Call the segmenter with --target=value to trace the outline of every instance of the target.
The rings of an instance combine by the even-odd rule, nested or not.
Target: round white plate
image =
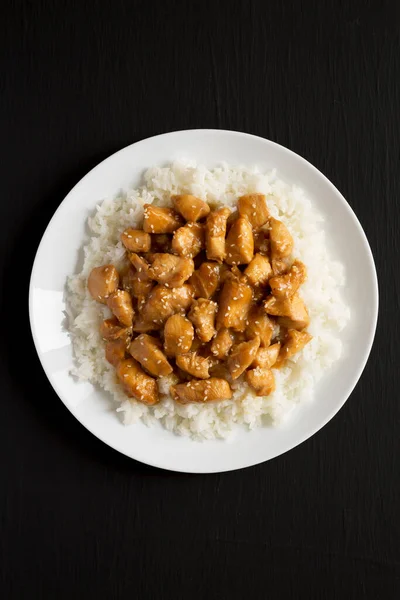
[[[358,220],[341,194],[315,167],[291,151],[270,141],[244,133],[216,130],[187,130],[157,136],[129,146],[109,157],[90,172],[72,189],[52,218],[39,245],[32,272],[29,297],[30,320],[34,342],[44,370],[54,389],[73,415],[91,432],[114,449],[141,462],[170,470],[197,473],[223,472],[250,466],[275,457],[303,442],[326,424],[344,404],[361,375],[371,348],[376,326],[378,307],[378,290],[376,272],[369,244]],[[149,428],[141,424],[128,427],[123,426],[108,395],[88,383],[78,383],[69,375],[72,364],[72,353],[70,340],[64,328],[64,308],[63,294],[67,276],[75,272],[85,234],[85,226],[88,216],[102,198],[116,194],[119,190],[139,186],[144,171],[151,166],[166,164],[177,158],[192,158],[211,168],[222,161],[234,164],[256,165],[265,170],[277,168],[279,177],[302,187],[325,218],[325,226],[333,255],[345,265],[347,278],[346,299],[352,311],[351,321],[342,334],[345,350],[342,358],[318,385],[314,402],[302,405],[285,425],[279,428],[259,428],[250,432],[240,428],[231,441],[209,441],[201,443],[171,434],[158,425]]]

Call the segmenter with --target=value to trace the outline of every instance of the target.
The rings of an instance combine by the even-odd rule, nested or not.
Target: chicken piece
[[[187,223],[186,225],[176,230],[173,236],[171,248],[173,252],[181,256],[184,256],[189,258],[193,258],[199,254],[204,247],[205,234],[203,225],[198,223]]]
[[[89,292],[94,299],[101,303],[106,304],[109,296],[118,289],[119,281],[119,275],[116,269],[113,265],[111,264],[93,268],[89,275],[87,284]]]
[[[118,290],[110,295],[107,301],[108,306],[115,316],[120,322],[127,327],[130,327],[132,324],[134,313],[132,302],[130,294],[126,291],[122,290]]]
[[[114,318],[107,319],[102,322],[100,326],[100,334],[102,338],[106,340],[127,339],[131,333],[131,328],[123,326],[117,319],[118,318],[112,317]]]
[[[273,373],[270,369],[258,367],[254,369],[247,371],[245,376],[248,384],[251,387],[255,390],[257,396],[267,396],[271,394],[275,389],[275,379]]]
[[[309,325],[309,316],[303,300],[297,293],[289,298],[278,299],[273,296],[269,296],[265,301],[264,306],[266,313],[271,315],[278,316],[278,323],[284,327],[296,329],[303,329]]]
[[[306,267],[301,261],[295,260],[292,266],[286,274],[272,277],[269,281],[269,286],[270,284],[272,294],[277,298],[287,298],[291,296],[295,293],[306,278]]]
[[[216,323],[217,330],[224,328],[231,328],[240,331],[244,331],[246,326],[246,322],[252,299],[252,290],[249,285],[236,279],[232,278],[225,282],[220,295],[219,302],[219,308]]]
[[[181,404],[185,404],[193,402],[202,402],[219,401],[232,398],[232,391],[229,384],[226,380],[214,377],[204,380],[192,380],[186,383],[182,383],[171,387],[171,392],[175,400]]]
[[[214,377],[223,379],[228,381],[231,380],[230,372],[229,371],[226,362],[215,361],[215,363],[210,367],[209,371],[210,377]]]
[[[293,239],[286,226],[280,221],[272,217],[269,219],[270,235],[271,255],[272,259],[281,259],[290,255],[293,249]]]
[[[225,260],[227,264],[233,265],[244,264],[248,264],[252,260],[254,253],[254,243],[252,229],[251,225],[247,217],[239,217],[232,225],[227,236],[225,246],[226,252],[226,256]]]
[[[129,260],[135,269],[138,273],[141,273],[142,277],[147,276],[148,276],[149,264],[146,259],[140,256],[136,253],[128,253],[128,256]]]
[[[143,231],[131,228],[127,228],[121,235],[120,237],[123,244],[126,248],[128,250],[135,253],[144,252],[149,252],[151,245],[151,239],[150,234]]]
[[[279,342],[267,347],[260,347],[257,351],[256,356],[251,366],[254,367],[258,367],[270,369],[275,363],[278,358],[281,346]]]
[[[194,377],[200,379],[207,379],[210,377],[209,370],[211,366],[211,362],[208,357],[203,357],[198,355],[197,352],[189,352],[184,354],[179,354],[176,358],[176,363],[179,368],[188,373]]]
[[[195,327],[196,333],[201,342],[209,342],[216,333],[215,326],[215,318],[218,307],[217,303],[203,298],[193,301],[188,317]]]
[[[214,356],[220,360],[225,360],[228,356],[229,352],[233,345],[234,341],[232,336],[228,329],[222,327],[218,332],[212,342],[211,347],[211,351]]]
[[[148,233],[157,234],[163,234],[172,233],[184,224],[182,217],[177,212],[170,208],[160,207],[154,206],[150,204],[144,204],[144,211],[143,230]]]
[[[183,216],[186,221],[195,222],[207,216],[210,212],[210,207],[206,202],[192,195],[187,194],[177,195],[170,196],[175,209]]]
[[[140,402],[149,405],[153,405],[159,402],[158,388],[155,379],[154,379],[143,371],[138,363],[132,357],[121,361],[117,368],[117,375],[127,395],[133,397]]]
[[[225,258],[226,253],[225,250],[225,240],[227,221],[231,211],[228,207],[223,207],[214,211],[213,211],[208,215],[206,223],[206,251],[208,260],[215,260],[218,262],[222,262]]]
[[[269,226],[264,226],[259,229],[253,232],[254,246],[255,252],[260,253],[264,255],[269,255],[270,251],[269,228]]]
[[[238,210],[241,215],[247,217],[254,229],[257,229],[264,225],[268,220],[269,216],[269,211],[268,209],[265,195],[257,193],[244,195],[238,199]]]
[[[272,258],[271,261],[272,271],[274,276],[278,276],[283,274],[287,271],[289,266],[288,263],[288,258],[282,259],[276,259]]]
[[[181,311],[186,311],[189,307],[193,298],[193,290],[192,286],[185,284],[178,288],[168,288],[162,285],[158,284],[152,290],[148,296],[146,301],[141,310],[141,316],[143,321],[152,322],[160,328],[167,319],[174,314]]]
[[[164,332],[164,347],[167,357],[174,357],[182,353],[187,353],[191,348],[194,337],[194,331],[192,323],[185,317],[178,314],[176,314],[169,317],[165,323]]]
[[[274,330],[274,324],[265,311],[263,307],[254,305],[250,310],[247,317],[245,333],[248,340],[252,339],[258,335],[260,339],[260,345],[264,347],[269,347]]]
[[[125,358],[126,354],[126,349],[127,344],[125,339],[119,339],[115,340],[111,340],[106,342],[105,347],[105,357],[107,361],[115,367]]]
[[[237,379],[253,362],[260,344],[260,337],[256,337],[252,340],[234,345],[227,361],[227,365],[233,379]]]
[[[163,254],[159,253],[154,255],[151,257],[152,263],[148,271],[149,277],[159,283],[172,288],[181,287],[186,280],[194,273],[194,264],[192,259],[176,256],[172,254]]]
[[[189,283],[193,286],[195,298],[204,298],[209,299],[214,294],[218,287],[220,279],[220,265],[214,262],[204,262],[192,275]]]
[[[280,351],[279,355],[274,365],[275,368],[281,368],[285,364],[286,360],[294,355],[304,348],[306,344],[311,341],[312,337],[308,332],[304,331],[298,331],[295,329],[289,329],[286,334],[285,339]]]
[[[155,253],[171,253],[172,249],[172,236],[167,234],[151,234],[151,251]]]
[[[147,297],[154,286],[154,282],[150,278],[148,274],[149,266],[145,259],[134,253],[127,255],[134,268],[135,269],[129,269],[123,280],[123,288],[131,293],[133,297],[138,298]]]
[[[143,319],[143,317],[139,315],[135,319],[132,326],[132,330],[137,333],[147,333],[152,331],[156,331],[160,329],[160,324],[150,321],[150,322]]]
[[[260,253],[257,253],[246,268],[244,272],[248,279],[249,283],[253,286],[266,286],[270,277],[272,276],[272,268],[268,258]]]
[[[144,333],[138,336],[129,346],[129,352],[132,356],[135,359],[152,375],[156,377],[168,376],[173,370],[161,348],[161,342],[157,339]]]

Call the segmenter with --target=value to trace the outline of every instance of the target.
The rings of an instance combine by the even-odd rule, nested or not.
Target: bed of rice
[[[262,173],[255,167],[234,167],[224,164],[211,171],[193,161],[176,161],[166,168],[151,167],[145,174],[143,188],[129,190],[117,197],[103,200],[89,220],[90,238],[84,249],[84,264],[81,272],[68,280],[66,296],[72,342],[76,363],[74,374],[80,379],[96,383],[110,393],[125,424],[130,425],[141,420],[150,426],[157,419],[171,432],[199,439],[227,438],[236,424],[243,424],[250,429],[260,425],[278,424],[287,418],[297,403],[312,400],[316,383],[327,369],[340,357],[342,349],[340,333],[349,319],[349,310],[340,293],[345,280],[343,265],[331,259],[327,250],[322,219],[302,190],[278,179],[275,171]],[[99,335],[99,322],[110,315],[108,309],[92,300],[86,289],[87,277],[93,267],[112,262],[118,269],[125,254],[119,236],[126,227],[141,225],[144,203],[168,204],[170,195],[178,193],[191,193],[217,206],[224,204],[235,207],[238,196],[252,192],[266,193],[270,213],[285,223],[294,238],[294,256],[301,259],[307,266],[308,278],[300,291],[308,308],[311,320],[309,331],[313,336],[312,341],[281,370],[274,370],[276,381],[276,391],[268,397],[256,397],[243,382],[238,381],[232,400],[202,405],[198,404],[182,405],[175,403],[169,395],[169,378],[159,379],[161,403],[151,408],[126,397],[116,381],[115,370],[104,358],[104,344]]]

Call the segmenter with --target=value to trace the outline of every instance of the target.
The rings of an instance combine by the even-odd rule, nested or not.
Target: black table
[[[2,286],[0,443],[1,447],[1,573],[0,594],[4,599],[141,598],[289,598],[392,599],[400,597],[400,406],[397,382],[400,284],[398,258],[400,175],[400,29],[396,3],[320,1],[229,2],[153,2],[149,1],[65,2],[6,2],[1,19],[0,51],[1,211]],[[27,311],[27,289],[34,253],[47,222],[70,188],[96,163],[127,144],[158,133],[196,127],[233,129],[258,134],[283,144],[308,159],[339,188],[359,216],[374,252],[380,283],[381,303],[379,325],[371,357],[359,384],[340,413],[317,435],[286,455],[256,467],[223,475],[189,476],[158,471],[122,457],[86,432],[57,398],[42,371],[31,341]]]

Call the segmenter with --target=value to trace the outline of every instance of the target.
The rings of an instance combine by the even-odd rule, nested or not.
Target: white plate
[[[223,472],[250,466],[275,457],[298,445],[323,427],[343,405],[360,377],[371,349],[376,326],[378,307],[378,286],[372,254],[362,227],[342,195],[315,167],[291,151],[270,141],[244,133],[216,130],[188,130],[157,136],[129,146],[106,159],[84,177],[65,198],[50,222],[42,238],[32,270],[29,298],[30,321],[36,349],[47,376],[58,395],[75,417],[94,435],[120,452],[144,463],[171,470],[195,473]],[[172,434],[157,426],[149,428],[141,424],[129,427],[122,425],[107,394],[88,384],[76,383],[69,373],[72,366],[72,352],[69,338],[63,327],[64,315],[63,293],[67,276],[75,272],[84,238],[87,217],[101,198],[116,194],[121,188],[138,187],[144,170],[153,165],[162,165],[182,157],[193,158],[209,167],[223,161],[233,164],[257,164],[263,169],[277,168],[279,177],[302,187],[325,217],[325,226],[335,257],[345,264],[347,277],[346,298],[352,310],[352,318],[342,336],[345,346],[343,357],[318,385],[314,402],[301,406],[285,426],[278,428],[259,428],[251,432],[240,429],[232,441],[195,442]]]

